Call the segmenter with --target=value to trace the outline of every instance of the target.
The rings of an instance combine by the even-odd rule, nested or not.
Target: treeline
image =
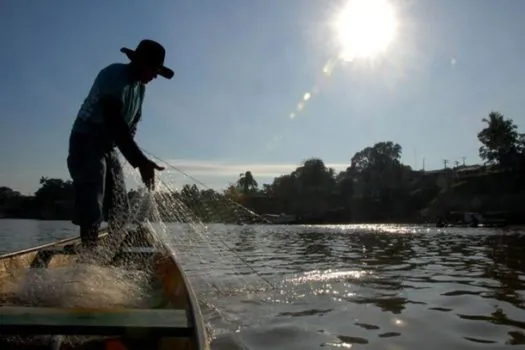
[[[300,223],[395,222],[419,222],[425,220],[432,220],[450,211],[474,211],[478,212],[505,211],[517,221],[525,219],[525,212],[522,205],[525,201],[525,135],[519,133],[513,121],[496,112],[492,112],[482,121],[487,125],[476,135],[481,144],[479,154],[484,161],[484,165],[468,166],[456,162],[454,166],[432,171],[415,170],[401,163],[402,148],[400,144],[390,141],[380,142],[365,148],[354,154],[347,169],[337,173],[318,158],[307,159],[291,173],[275,178],[272,183],[259,186],[254,175],[248,170],[222,192],[186,185],[179,191],[156,193],[159,214],[164,220],[178,221],[233,222],[242,223],[257,222],[257,216],[250,214],[243,206],[260,214],[290,214]],[[7,217],[50,219],[69,219],[72,214],[73,191],[70,181],[42,178],[40,189],[32,196],[25,196],[7,187],[0,188],[0,213]],[[129,195],[134,207],[141,206],[137,192],[131,191]],[[146,215],[154,215],[146,208],[138,208]]]
[[[72,181],[65,181],[61,179],[55,179],[43,177],[40,180],[40,187],[34,194],[29,196],[23,195],[19,192],[8,187],[0,187],[0,217],[15,218],[40,219],[69,220],[73,214],[73,206],[72,206],[74,195]]]
[[[491,112],[488,117],[482,119],[486,126],[476,135],[480,143],[479,154],[484,161],[483,165],[467,166],[456,161],[452,167],[431,171],[419,171],[401,163],[402,146],[390,141],[377,143],[354,154],[347,169],[336,174],[334,170],[326,167],[322,159],[309,159],[291,173],[275,178],[273,182],[259,187],[254,175],[249,171],[240,175],[237,183],[230,186],[226,192],[228,196],[257,212],[286,213],[296,215],[299,222],[310,223],[377,222],[412,222],[431,221],[451,211],[488,213],[498,211],[511,222],[525,222],[525,170],[525,134],[520,134],[514,122],[497,112]]]

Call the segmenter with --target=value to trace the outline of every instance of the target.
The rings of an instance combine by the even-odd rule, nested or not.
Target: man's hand
[[[130,128],[130,133],[132,138],[134,138],[137,130],[137,128],[135,124],[134,126]]]
[[[154,190],[155,188],[155,183],[154,178],[155,174],[155,170],[161,171],[165,168],[158,165],[152,161],[148,159],[143,163],[143,164],[139,166],[139,169],[141,176],[143,182],[149,190]]]

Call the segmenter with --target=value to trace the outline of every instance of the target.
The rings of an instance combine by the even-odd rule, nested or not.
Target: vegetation
[[[241,205],[261,214],[290,214],[297,217],[298,222],[317,223],[374,222],[414,222],[428,219],[432,220],[448,211],[504,211],[516,221],[525,220],[525,210],[521,204],[525,201],[525,133],[520,135],[514,122],[497,112],[491,112],[483,121],[486,125],[477,135],[481,145],[479,153],[484,165],[467,167],[456,162],[455,167],[425,172],[412,169],[401,163],[402,148],[400,144],[390,141],[376,143],[355,153],[347,169],[337,173],[318,158],[307,159],[291,173],[276,177],[271,184],[264,184],[260,187],[251,171],[240,174],[238,180],[221,192],[186,185],[179,191],[171,193],[156,193],[161,215],[165,220],[188,221],[198,218],[204,221],[223,222],[255,222],[255,215],[240,209]],[[69,219],[72,214],[73,191],[71,182],[58,179],[40,178],[41,186],[33,196],[25,196],[7,187],[0,187],[0,215],[7,217],[47,219]],[[132,202],[136,202],[137,192],[132,190],[129,195]]]
[[[522,158],[525,151],[525,134],[518,134],[517,127],[511,119],[505,119],[501,113],[497,112],[491,112],[488,118],[483,118],[483,120],[488,126],[478,133],[478,138],[482,145],[479,150],[480,157],[485,160],[487,164],[497,164],[506,167],[512,167],[518,164],[520,158]]]

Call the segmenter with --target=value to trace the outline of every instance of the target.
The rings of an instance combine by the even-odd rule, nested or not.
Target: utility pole
[[[463,166],[466,166],[466,157],[462,157]]]
[[[444,167],[445,170],[447,167],[447,165],[449,161],[447,159],[443,159]]]
[[[422,158],[422,170],[425,171],[425,158]]]
[[[414,169],[417,169],[417,149],[418,148],[414,147]]]

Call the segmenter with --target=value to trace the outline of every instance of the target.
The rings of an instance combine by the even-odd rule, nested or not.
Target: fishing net
[[[272,271],[271,264],[256,247],[250,247],[257,236],[257,241],[271,240],[272,233],[262,234],[254,229],[255,225],[268,225],[270,221],[245,207],[223,193],[213,189],[168,163],[156,158],[157,162],[166,168],[157,178],[156,191],[139,190],[131,200],[132,222],[144,225],[153,233],[158,241],[168,248],[182,266],[198,297],[202,308],[208,319],[215,318],[215,327],[208,330],[212,336],[221,332],[217,327],[218,321],[223,321],[229,332],[234,328],[242,326],[242,322],[237,315],[225,311],[220,302],[227,296],[229,301],[236,297],[246,302],[264,302],[264,298],[275,293],[283,279]],[[139,173],[127,169],[133,183],[140,183]]]
[[[273,273],[271,265],[256,247],[251,247],[249,256],[245,253],[257,234],[257,241],[271,240],[271,234],[263,235],[253,229],[253,225],[268,225],[268,220],[243,206],[225,194],[209,188],[195,179],[169,164],[157,159],[160,164],[166,166],[166,170],[157,176],[156,190],[152,192],[140,187],[140,176],[137,171],[127,167],[125,161],[121,161],[125,171],[114,171],[113,176],[126,176],[129,184],[139,186],[131,195],[115,186],[112,198],[114,210],[108,213],[109,233],[101,242],[95,252],[79,249],[80,260],[73,264],[69,263],[49,269],[28,269],[13,285],[11,303],[25,306],[107,308],[123,307],[130,308],[149,308],[158,303],[155,289],[148,278],[152,272],[135,266],[138,260],[137,256],[119,259],[119,264],[114,264],[116,252],[125,247],[140,247],[149,241],[127,234],[145,229],[154,235],[154,244],[167,249],[182,267],[196,294],[206,319],[214,319],[214,327],[207,326],[211,338],[222,332],[229,332],[244,325],[239,316],[223,310],[230,305],[220,304],[225,296],[245,301],[264,303],[264,296],[274,292],[281,278]],[[10,342],[42,342],[40,337],[9,337]],[[87,337],[69,337],[60,340],[69,343],[83,342]],[[130,211],[118,211],[127,199]],[[122,183],[124,179],[113,179],[115,184]],[[216,327],[222,322],[224,329]]]

